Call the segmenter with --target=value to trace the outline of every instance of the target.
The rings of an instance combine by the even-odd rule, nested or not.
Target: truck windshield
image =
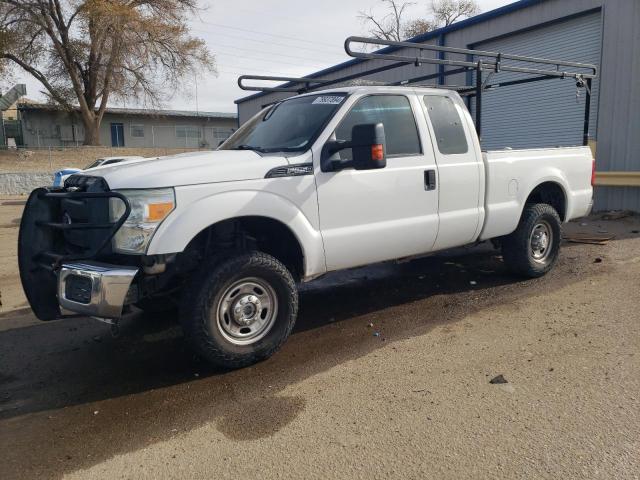
[[[242,126],[239,130],[220,146],[220,150],[253,150],[261,152],[294,151],[305,151],[342,103],[346,97],[346,93],[332,93],[297,97],[286,100],[263,110]]]

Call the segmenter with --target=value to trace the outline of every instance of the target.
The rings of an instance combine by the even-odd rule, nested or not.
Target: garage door
[[[585,101],[584,89],[576,96],[575,80],[569,79],[553,79],[544,81],[489,90],[483,94],[482,137],[482,149],[525,148],[582,145]],[[471,48],[507,53],[595,64],[600,65],[601,27],[600,12],[586,15],[495,40],[475,44]],[[590,133],[595,139],[597,113],[598,79],[593,84]],[[505,72],[496,74],[490,79],[491,83],[522,78],[522,74]]]

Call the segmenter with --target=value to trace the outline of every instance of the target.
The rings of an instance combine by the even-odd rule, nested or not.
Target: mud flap
[[[21,280],[24,292],[36,317],[44,321],[52,320],[62,317],[57,296],[57,276],[53,269],[46,268],[42,261],[38,262],[38,255],[42,252],[54,250],[55,234],[51,229],[38,227],[37,222],[52,222],[60,217],[59,202],[50,202],[41,195],[49,191],[43,187],[33,191],[30,195],[25,206],[20,226],[18,241],[18,261]]]

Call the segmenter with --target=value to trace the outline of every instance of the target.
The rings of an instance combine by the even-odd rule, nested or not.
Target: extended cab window
[[[363,124],[383,123],[385,131],[387,156],[413,155],[421,153],[420,141],[413,113],[408,98],[400,95],[374,95],[365,97],[359,100],[345,117],[335,132],[336,140],[351,141],[352,126]],[[347,149],[339,153],[342,159],[351,159],[351,150]]]
[[[451,99],[445,96],[430,95],[422,97],[436,136],[436,140],[439,151],[443,154],[462,154],[468,151],[467,141],[462,122],[454,103]]]

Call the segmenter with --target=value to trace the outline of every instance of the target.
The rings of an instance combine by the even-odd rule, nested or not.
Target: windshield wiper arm
[[[264,153],[264,149],[257,147],[245,144],[241,144],[233,148],[233,150],[245,150],[256,151]]]

